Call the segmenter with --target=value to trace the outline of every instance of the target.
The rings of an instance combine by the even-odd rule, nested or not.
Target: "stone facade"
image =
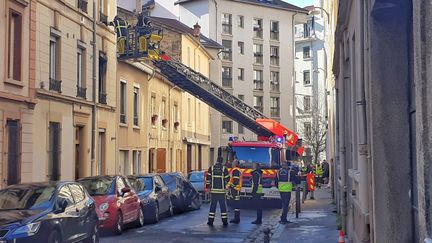
[[[19,1],[11,0],[2,1],[2,8],[0,8],[0,22],[5,24],[0,24],[0,31],[5,34],[1,35],[0,40],[0,60],[2,60],[0,66],[0,119],[1,123],[0,130],[0,188],[12,184],[32,181],[33,173],[33,143],[34,139],[33,128],[33,119],[34,109],[36,102],[34,90],[35,86],[35,39],[36,35],[34,29],[36,25],[36,2],[33,0]]]

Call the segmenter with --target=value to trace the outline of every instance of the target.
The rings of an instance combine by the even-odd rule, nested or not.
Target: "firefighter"
[[[257,211],[257,216],[256,220],[251,223],[254,224],[262,224],[262,207],[261,203],[262,189],[262,173],[263,173],[260,167],[259,163],[253,163],[253,167],[254,171],[252,173],[252,197],[254,202],[253,202],[256,207]]]
[[[225,198],[226,193],[225,189],[230,177],[228,171],[226,167],[222,165],[222,158],[218,158],[216,164],[208,169],[208,174],[206,178],[206,188],[210,190],[211,196],[211,201],[209,215],[207,224],[212,227],[214,222],[217,203],[219,203],[223,225],[226,226],[228,225],[228,218],[226,206],[226,196]]]
[[[139,44],[139,52],[146,52],[147,50],[147,40],[151,33],[151,22],[144,12],[141,12],[138,16],[137,28],[136,29],[138,42]]]
[[[282,163],[282,168],[278,171],[277,176],[275,181],[278,189],[279,190],[282,202],[282,212],[281,217],[279,223],[283,224],[290,223],[287,219],[288,209],[289,211],[289,205],[293,188],[298,182],[296,172],[290,168],[288,162],[286,161]]]
[[[236,224],[240,223],[240,193],[242,186],[242,174],[241,170],[238,166],[238,160],[234,159],[232,163],[232,169],[230,175],[230,180],[228,184],[228,190],[230,190],[230,193],[233,200],[234,212],[234,219],[231,220],[230,223],[234,223]]]
[[[128,23],[125,20],[118,16],[115,16],[112,22],[110,22],[110,25],[114,27],[117,34],[118,52],[121,55],[125,53],[125,47],[127,35],[127,30],[129,27]]]

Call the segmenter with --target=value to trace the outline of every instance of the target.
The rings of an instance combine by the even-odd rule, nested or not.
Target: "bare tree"
[[[327,127],[326,110],[324,96],[320,94],[318,97],[318,100],[314,100],[314,97],[309,97],[311,98],[310,102],[304,102],[308,99],[299,100],[297,110],[299,114],[296,119],[303,124],[300,126],[298,126],[298,131],[303,140],[303,145],[311,149],[312,157],[312,162],[317,163],[319,159],[321,154],[326,150],[326,143]]]

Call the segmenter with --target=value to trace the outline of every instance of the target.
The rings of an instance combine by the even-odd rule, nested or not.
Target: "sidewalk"
[[[301,243],[305,242],[312,243],[322,243],[337,242],[338,238],[338,234],[336,220],[336,214],[334,213],[335,207],[332,203],[332,197],[331,199],[330,189],[326,188],[322,188],[315,191],[315,200],[306,200],[304,204],[302,204],[302,211],[298,219],[295,218],[294,207],[290,211],[289,219],[292,223],[285,225],[279,225],[274,229],[274,233],[271,238],[271,242],[286,243],[286,242],[295,243]]]

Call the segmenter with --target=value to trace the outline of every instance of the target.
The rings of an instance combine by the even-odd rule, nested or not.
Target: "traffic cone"
[[[343,230],[340,230],[339,233],[339,238],[338,243],[345,243],[345,235]]]

